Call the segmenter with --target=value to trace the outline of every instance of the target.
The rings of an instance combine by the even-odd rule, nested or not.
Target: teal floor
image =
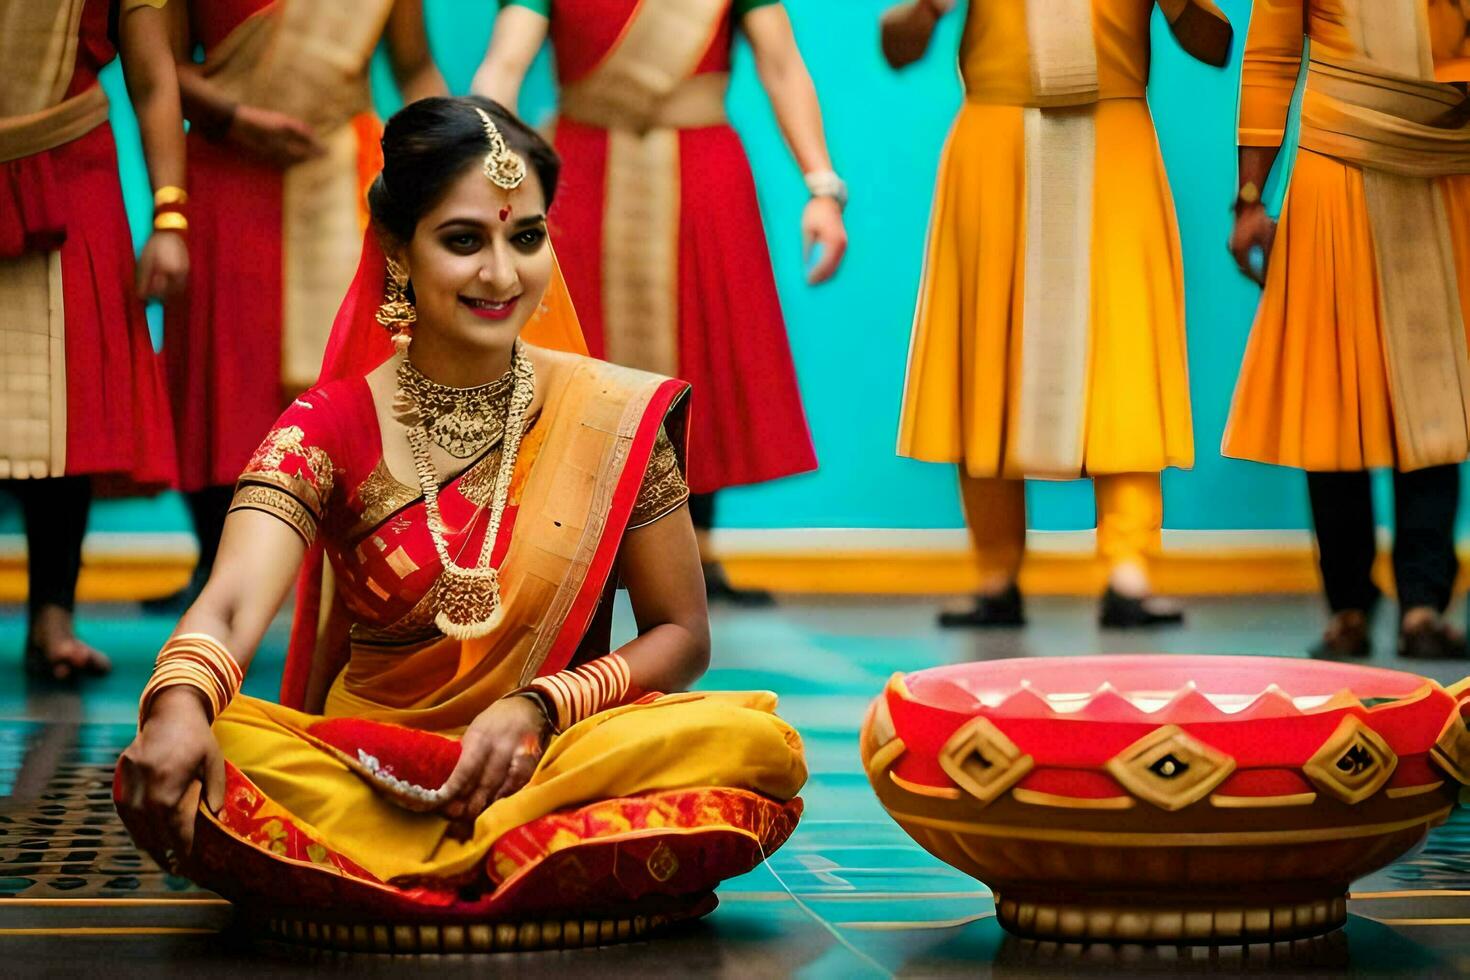
[[[498,957],[487,966],[519,973],[818,977],[1233,973],[1470,976],[1470,815],[1462,811],[1414,856],[1355,885],[1347,929],[1312,942],[1208,949],[1057,945],[1014,940],[1000,930],[985,886],[930,857],[888,820],[869,790],[857,757],[856,732],[863,710],[891,673],[941,664],[1005,657],[1139,651],[1300,655],[1321,623],[1317,605],[1307,599],[1197,600],[1185,628],[1150,634],[1100,634],[1091,604],[1075,600],[1037,600],[1028,629],[987,634],[944,633],[933,626],[933,603],[910,600],[788,601],[771,610],[716,612],[714,665],[703,686],[727,689],[770,688],[781,695],[782,713],[805,737],[811,774],[805,818],[792,840],[759,869],[722,887],[720,908],[704,921],[652,942],[596,950]],[[0,690],[0,974],[101,975],[292,975],[305,972],[402,972],[429,964],[257,944],[226,930],[230,910],[132,851],[111,813],[106,781],[113,757],[131,735],[138,692],[170,623],[124,606],[85,609],[85,636],[115,656],[117,672],[74,693],[30,689],[19,680],[20,611],[0,608],[0,675],[15,678]],[[247,681],[246,691],[270,697],[279,669],[285,629],[277,625]],[[1396,664],[1389,624],[1382,624],[1375,663],[1410,668],[1448,682],[1470,672],[1470,664]],[[436,976],[484,972],[485,958],[430,957]]]

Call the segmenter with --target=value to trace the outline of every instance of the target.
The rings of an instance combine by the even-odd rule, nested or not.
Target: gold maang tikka
[[[412,337],[412,329],[417,319],[416,308],[407,298],[408,272],[394,259],[389,257],[386,262],[387,276],[384,301],[375,313],[375,320],[389,331],[395,348],[401,352],[406,351]]]
[[[513,191],[521,185],[526,175],[525,161],[509,147],[500,131],[488,113],[476,106],[476,111],[480,116],[484,133],[489,144],[489,150],[484,159],[483,172],[492,183],[506,191]]]

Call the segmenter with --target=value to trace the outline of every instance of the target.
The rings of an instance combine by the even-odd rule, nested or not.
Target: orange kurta
[[[1080,416],[1080,457],[1076,469],[1030,466],[1017,451],[1028,247],[1028,106],[1035,105],[1026,5],[1012,0],[971,0],[960,56],[966,99],[947,142],[936,191],[924,276],[915,320],[899,439],[899,453],[927,461],[960,463],[971,477],[1047,477],[1146,472],[1192,465],[1193,451],[1185,339],[1182,261],[1171,195],[1146,98],[1152,0],[1092,0],[1092,40],[1096,56],[1096,99],[1066,111],[1092,117],[1091,211],[1086,242],[1091,254]]]
[[[1374,242],[1362,168],[1307,149],[1299,150],[1270,259],[1265,290],[1247,349],[1222,450],[1225,455],[1317,471],[1357,470],[1401,464],[1387,361]],[[1257,0],[1253,10],[1242,76],[1239,143],[1244,146],[1280,145],[1302,61],[1305,40],[1310,38],[1312,57],[1355,63],[1368,57],[1350,27],[1346,0]],[[1456,0],[1411,0],[1426,7],[1436,76],[1440,82],[1470,81],[1470,44],[1464,7]],[[1464,318],[1470,323],[1470,201],[1470,175],[1436,178],[1447,211]]]

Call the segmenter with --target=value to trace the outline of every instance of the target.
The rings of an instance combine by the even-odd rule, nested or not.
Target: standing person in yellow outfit
[[[1401,652],[1412,657],[1463,654],[1464,641],[1442,621],[1458,567],[1453,536],[1459,491],[1459,464],[1470,455],[1470,374],[1465,337],[1470,269],[1470,110],[1463,83],[1470,80],[1470,3],[1451,0],[1256,0],[1241,79],[1240,190],[1231,247],[1243,271],[1260,281],[1251,264],[1254,251],[1266,252],[1265,291],[1248,346],[1222,450],[1226,455],[1306,469],[1324,583],[1333,618],[1317,650],[1326,655],[1366,655],[1371,614],[1380,594],[1369,576],[1377,547],[1368,468],[1393,468],[1396,518],[1394,568],[1401,612]],[[1308,37],[1312,44],[1301,118],[1301,144],[1278,229],[1262,205],[1260,192],[1277,157]]]
[[[984,578],[974,609],[940,616],[944,626],[1018,625],[1025,621],[1017,582],[1025,538],[1024,478],[1094,478],[1098,516],[1098,548],[1110,571],[1100,617],[1104,626],[1131,627],[1180,622],[1181,611],[1152,597],[1147,560],[1158,547],[1162,524],[1161,470],[1193,465],[1180,247],[1170,192],[1146,99],[1153,0],[971,0],[959,57],[967,98],[950,134],[939,176],[910,355],[898,451],[915,459],[959,464],[962,499]],[[1177,39],[1196,58],[1218,66],[1226,62],[1232,35],[1227,18],[1207,0],[1159,0]],[[951,0],[910,0],[886,12],[881,30],[885,55],[895,68],[920,58]]]

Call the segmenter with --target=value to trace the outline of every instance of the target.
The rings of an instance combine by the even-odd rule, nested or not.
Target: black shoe
[[[1126,596],[1109,587],[1105,592],[1100,605],[1099,622],[1102,627],[1113,629],[1127,629],[1179,625],[1184,621],[1183,611],[1177,608],[1157,609],[1157,600],[1150,598],[1143,599]]]
[[[1428,623],[1423,625],[1401,631],[1398,650],[1399,655],[1407,659],[1444,660],[1464,659],[1467,655],[1467,645],[1464,638],[1443,623]]]
[[[1372,652],[1370,621],[1368,614],[1352,610],[1336,614],[1318,642],[1309,649],[1309,656],[1315,659],[1332,660],[1345,660],[1367,658]]]
[[[707,600],[711,604],[720,603],[747,608],[764,608],[774,606],[776,602],[772,594],[766,590],[752,589],[739,589],[730,584],[721,565],[717,563],[704,564],[704,571]]]
[[[973,608],[963,611],[941,611],[938,617],[938,624],[944,628],[995,628],[1020,627],[1026,624],[1022,595],[1016,585],[1012,584],[1008,589],[996,595],[977,595]]]

